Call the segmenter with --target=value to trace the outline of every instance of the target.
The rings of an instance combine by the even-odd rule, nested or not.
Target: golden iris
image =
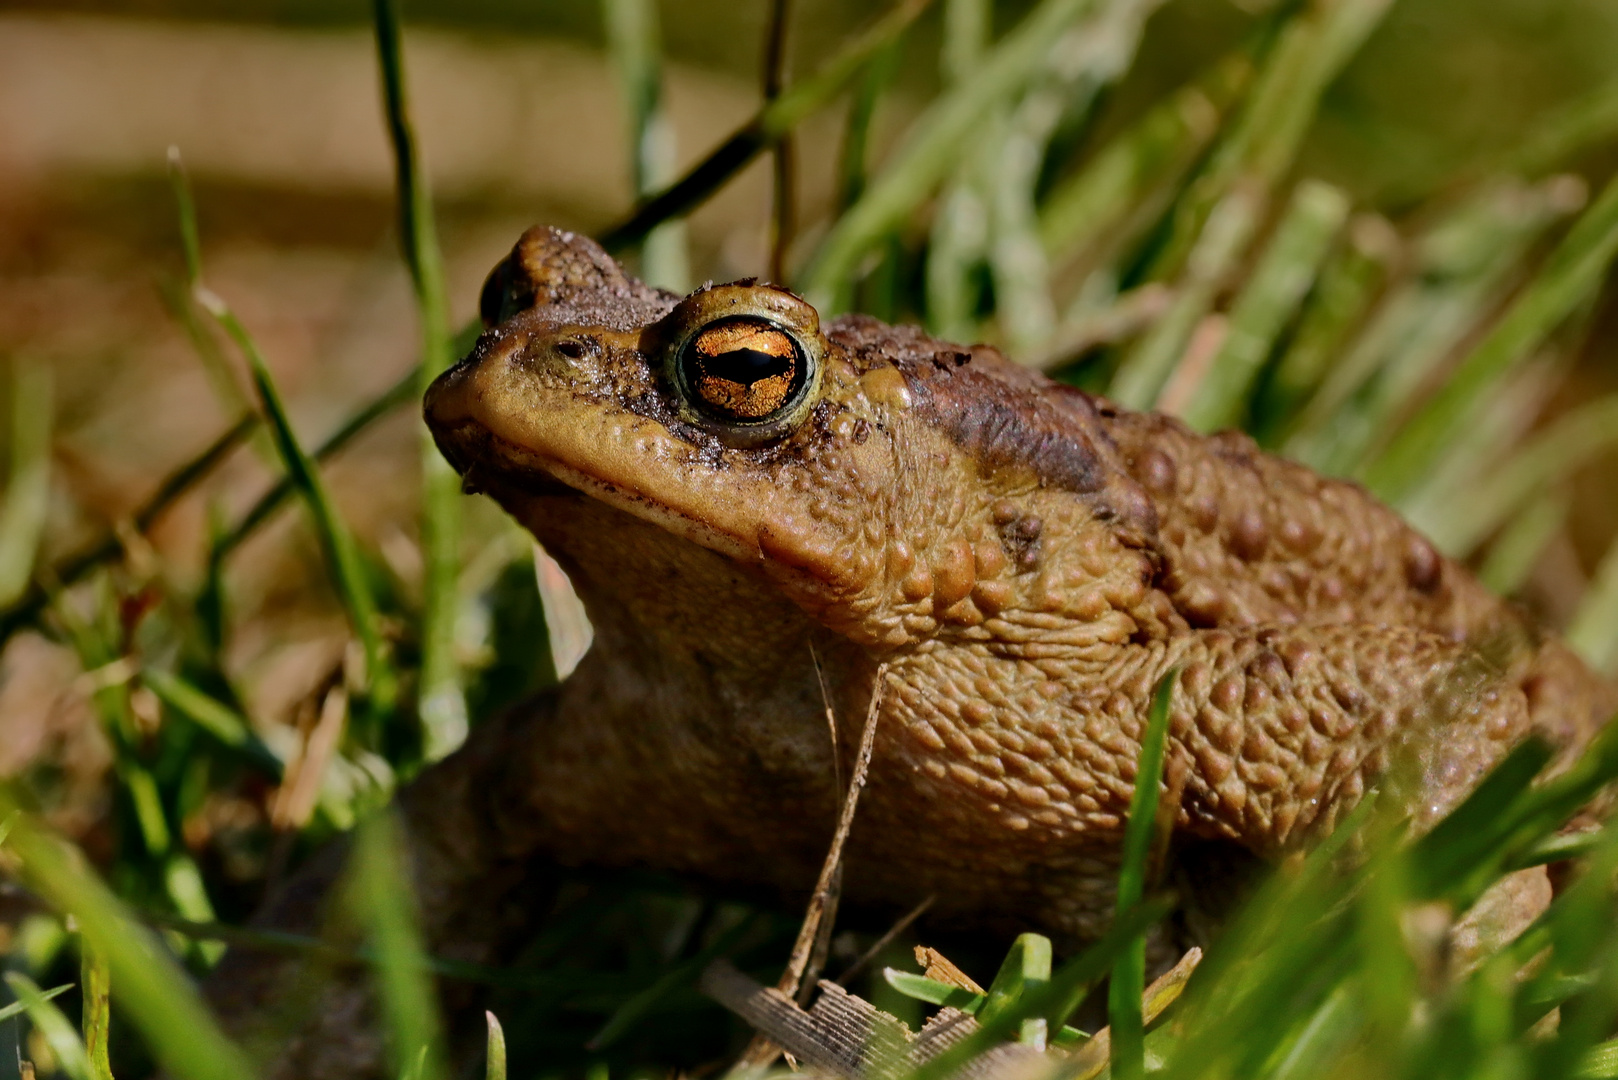
[[[681,357],[684,380],[698,408],[720,418],[745,423],[767,421],[792,405],[807,381],[808,366],[799,346],[792,336],[768,320],[750,316],[735,316],[714,321],[689,339]]]

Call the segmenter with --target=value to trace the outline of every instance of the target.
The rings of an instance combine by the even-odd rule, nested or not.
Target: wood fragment
[[[930,947],[917,945],[914,952],[918,964],[923,967],[925,976],[938,982],[970,991],[977,994],[987,994],[985,990],[939,951]]]

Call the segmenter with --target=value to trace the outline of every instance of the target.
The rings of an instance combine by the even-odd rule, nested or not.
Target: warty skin
[[[428,393],[426,421],[469,488],[492,495],[563,564],[588,611],[596,641],[576,672],[555,691],[476,730],[469,745],[403,794],[429,945],[441,954],[493,962],[524,927],[519,897],[554,862],[649,866],[802,895],[819,869],[872,694],[881,692],[875,752],[848,853],[844,890],[855,901],[907,906],[935,894],[939,919],[1004,931],[1035,927],[1071,946],[1104,930],[1146,709],[1158,680],[1178,668],[1165,778],[1178,842],[1278,859],[1324,832],[1391,768],[1420,825],[1436,820],[1518,741],[1537,729],[1570,754],[1618,707],[1618,694],[1360,489],[1260,453],[1244,435],[1197,436],[1169,418],[1127,412],[1015,366],[984,345],[965,349],[855,315],[827,322],[785,290],[739,283],[677,298],[636,282],[586,238],[536,228],[493,274],[483,296],[488,332]],[[736,314],[772,320],[820,355],[812,392],[778,430],[732,429],[694,412],[671,381],[669,358],[690,329]],[[315,1078],[381,1067],[362,991],[344,985],[279,1056],[281,1075]],[[1497,891],[1473,937],[1510,933],[1549,900],[1544,871],[1532,870]],[[282,967],[232,960],[221,997],[228,1015],[253,1016],[287,975]],[[309,925],[341,858],[334,850],[310,868],[264,916],[277,925]]]

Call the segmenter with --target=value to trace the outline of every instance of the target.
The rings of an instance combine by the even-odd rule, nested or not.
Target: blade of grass
[[[249,722],[233,709],[176,675],[156,668],[144,668],[140,676],[141,682],[172,710],[207,731],[221,742],[239,751],[272,780],[280,782],[285,764],[254,733]]]
[[[1338,475],[1352,472],[1370,453],[1380,449],[1452,355],[1502,303],[1523,272],[1523,261],[1546,230],[1582,200],[1581,188],[1557,180],[1529,188],[1513,181],[1494,185],[1459,205],[1419,239],[1411,271],[1333,368],[1293,426],[1285,451],[1322,470]]]
[[[642,240],[651,229],[694,208],[809,115],[826,105],[860,73],[871,59],[899,37],[930,4],[932,0],[904,0],[841,49],[809,78],[800,80],[764,108],[676,182],[644,202],[627,220],[600,233],[599,241],[608,251],[618,251]]]
[[[1570,159],[1590,149],[1606,146],[1618,132],[1618,85],[1608,84],[1538,119],[1524,141],[1512,149],[1501,170],[1533,178],[1562,167]]]
[[[385,716],[396,703],[397,686],[381,633],[377,606],[351,534],[338,513],[313,460],[298,441],[266,363],[251,335],[218,295],[203,288],[198,298],[204,310],[214,317],[247,359],[252,379],[287,474],[308,509],[334,585],[363,651],[366,663],[365,680],[373,712]]]
[[[1165,899],[1140,904],[1112,927],[1101,939],[1054,971],[1048,983],[1029,992],[993,1020],[954,1044],[913,1073],[909,1080],[943,1080],[983,1051],[1016,1035],[1025,1019],[1044,1017],[1052,1028],[1057,1027],[1081,1003],[1088,989],[1108,972],[1121,953],[1138,937],[1171,910],[1172,904]]]
[[[1615,541],[1604,557],[1566,635],[1568,643],[1596,669],[1610,675],[1618,675],[1618,541]]]
[[[1183,355],[1195,329],[1211,309],[1215,296],[1246,252],[1266,209],[1272,191],[1291,167],[1325,89],[1379,23],[1391,0],[1316,0],[1303,15],[1290,19],[1258,75],[1243,107],[1206,166],[1177,205],[1164,247],[1154,256],[1146,276],[1150,280],[1172,280],[1184,270],[1187,281],[1170,313],[1124,358],[1112,380],[1108,395],[1130,408],[1151,408]]]
[[[99,541],[76,554],[67,557],[40,575],[53,584],[49,590],[35,581],[22,597],[0,612],[0,641],[36,620],[50,602],[53,592],[78,583],[93,570],[117,557],[123,550],[123,543],[116,531],[109,531]],[[168,508],[195,488],[234,452],[259,424],[256,415],[242,418],[201,453],[171,474],[137,511],[131,519],[135,531],[143,535]]]
[[[0,1009],[0,1023],[24,1014],[27,1010],[26,1004],[20,1001],[16,1001]],[[55,999],[75,987],[70,983],[58,986],[48,990],[40,991],[40,997],[47,1001]]]
[[[351,915],[365,930],[375,954],[378,989],[388,1024],[393,1065],[398,1074],[413,1068],[419,1080],[440,1080],[448,1075],[438,1011],[426,956],[420,940],[413,909],[414,893],[407,870],[400,826],[391,812],[384,811],[367,818],[357,829],[351,857],[348,898]]]
[[[649,0],[604,0],[603,11],[608,48],[624,102],[629,140],[633,191],[637,199],[649,198],[673,179],[676,152],[675,131],[662,105],[661,38],[656,4]],[[685,227],[681,221],[667,221],[649,230],[641,245],[641,276],[647,283],[683,294],[690,287]]]
[[[787,281],[787,254],[792,243],[796,214],[796,180],[794,139],[789,130],[776,139],[771,149],[773,185],[770,236],[769,276],[773,282]],[[762,64],[762,95],[766,106],[779,97],[785,84],[788,55],[787,43],[791,20],[791,0],[770,0]]]
[[[1070,58],[1038,78],[1010,112],[992,159],[990,208],[992,239],[989,252],[1001,336],[1014,356],[1024,358],[1049,341],[1058,321],[1046,251],[1041,239],[1036,200],[1041,175],[1052,141],[1060,127],[1081,125],[1092,112],[1102,91],[1131,67],[1146,21],[1163,0],[1110,0],[1093,15],[1069,27],[1054,45],[1053,54]]]
[[[1574,408],[1514,451],[1509,458],[1489,470],[1487,484],[1471,485],[1466,491],[1443,491],[1436,501],[1413,504],[1408,512],[1413,524],[1424,531],[1443,550],[1453,553],[1468,553],[1557,481],[1618,447],[1618,395],[1610,395]]]
[[[1525,290],[1480,345],[1467,356],[1443,386],[1409,423],[1402,427],[1389,446],[1360,473],[1369,489],[1386,499],[1396,499],[1413,488],[1478,401],[1525,359],[1601,284],[1618,249],[1618,182],[1615,178],[1579,220]]]
[[[1145,227],[1141,210],[1186,173],[1215,137],[1226,114],[1253,77],[1253,60],[1244,51],[1226,58],[1201,77],[1156,106],[1137,123],[1097,153],[1090,162],[1053,188],[1040,209],[1040,239],[1053,260],[1068,262],[1084,258],[1119,232],[1135,232]]]
[[[1295,336],[1286,347],[1270,378],[1263,384],[1254,407],[1257,437],[1265,447],[1277,446],[1293,430],[1300,407],[1311,397],[1356,329],[1362,327],[1374,301],[1392,273],[1402,246],[1401,239],[1384,217],[1363,213],[1350,222],[1345,243],[1328,263],[1306,307]]]
[[[1167,242],[1154,259],[1148,277],[1162,281],[1178,273],[1220,203],[1245,187],[1256,186],[1262,196],[1288,172],[1317,110],[1321,96],[1378,25],[1390,5],[1390,0],[1313,0],[1300,15],[1282,14],[1286,22],[1229,131],[1218,143],[1209,162],[1177,206]]]
[[[10,989],[23,1005],[31,1022],[50,1048],[59,1070],[71,1080],[102,1080],[91,1068],[84,1044],[75,1028],[58,1007],[45,998],[36,984],[21,972],[6,972],[4,978]]]
[[[158,940],[131,919],[107,888],[87,870],[78,851],[44,830],[27,815],[21,815],[8,843],[21,859],[23,880],[56,910],[74,915],[85,940],[107,962],[111,988],[122,1013],[132,1021],[163,1070],[178,1080],[250,1080],[254,1072],[238,1048],[224,1036],[200,1000],[192,984]],[[10,803],[9,793],[0,798]]]
[[[105,962],[92,947],[81,939],[81,1020],[82,1038],[90,1074],[93,1080],[112,1080],[109,1051],[110,1023],[110,976]]]
[[[976,1015],[980,1023],[991,1023],[1002,1014],[1015,1007],[1025,995],[1036,991],[1048,983],[1051,975],[1052,951],[1050,940],[1042,935],[1024,932],[1015,939],[985,996],[984,1003]],[[1032,1016],[1022,1019],[1018,1034],[1018,1042],[1043,1050],[1050,1032],[1046,1017]]]
[[[1156,688],[1141,741],[1133,794],[1125,829],[1115,908],[1119,922],[1139,908],[1145,895],[1149,859],[1159,824],[1157,811],[1173,694],[1179,671],[1174,668],[1163,677]],[[1144,1076],[1144,1024],[1142,1006],[1145,983],[1145,939],[1143,933],[1124,946],[1113,966],[1108,997],[1112,1076],[1118,1080],[1137,1080]]]
[[[1232,308],[1224,343],[1192,395],[1183,419],[1194,428],[1203,431],[1236,426],[1246,417],[1252,389],[1280,334],[1305,298],[1349,214],[1349,199],[1339,189],[1315,180],[1300,183],[1274,236]]]
[[[1166,313],[1123,359],[1108,388],[1108,396],[1129,408],[1152,409],[1183,357],[1194,332],[1212,310],[1216,298],[1256,232],[1263,212],[1263,194],[1257,186],[1249,185],[1230,193],[1214,210],[1189,257],[1186,272]]]
[[[1478,572],[1479,579],[1488,589],[1503,597],[1513,596],[1523,587],[1549,543],[1564,529],[1571,513],[1573,503],[1571,491],[1558,485],[1528,503],[1506,526],[1490,546],[1486,560]]]
[[[507,1080],[507,1052],[504,1034],[500,1023],[492,1011],[486,1011],[487,1032],[485,1080]]]
[[[423,425],[419,430],[422,491],[423,596],[418,711],[424,731],[423,755],[427,763],[441,759],[464,742],[469,722],[455,649],[455,625],[459,600],[456,585],[459,568],[460,514],[460,478],[440,453],[430,431]],[[373,0],[373,15],[388,130],[393,151],[401,242],[413,284],[420,323],[422,359],[418,369],[417,397],[424,397],[431,382],[453,362],[449,306],[429,184],[419,159],[407,95],[397,0]],[[366,650],[370,678],[379,680],[384,659],[374,625],[356,629]],[[368,617],[351,608],[357,623]],[[254,367],[255,382],[259,380],[261,364]],[[381,703],[391,706],[391,690]]]
[[[325,463],[378,421],[403,405],[418,402],[419,375],[413,370],[357,411],[311,452],[310,457],[317,464]],[[260,527],[300,489],[291,478],[283,478],[261,497],[215,547],[212,556],[216,561],[225,559]]]
[[[51,439],[53,412],[52,370],[42,362],[14,360],[11,366],[11,397],[9,471],[5,492],[0,505],[0,607],[12,605],[25,593],[31,578],[49,504]]]
[[[802,274],[801,287],[808,300],[829,315],[844,282],[850,278],[869,250],[904,221],[958,162],[962,146],[975,134],[983,118],[1038,77],[1046,65],[1052,45],[1075,20],[1092,14],[1100,0],[1043,0],[987,54],[969,79],[947,91],[920,116],[885,166],[857,202],[832,225]]]

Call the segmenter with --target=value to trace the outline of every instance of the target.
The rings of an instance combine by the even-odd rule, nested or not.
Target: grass
[[[1362,479],[1508,593],[1567,528],[1575,474],[1614,450],[1612,398],[1547,411],[1587,337],[1618,246],[1618,179],[1563,175],[1618,135],[1614,92],[1572,102],[1499,163],[1393,206],[1361,205],[1299,164],[1321,98],[1388,11],[1388,0],[1289,0],[1261,6],[1236,50],[1131,116],[1113,118],[1114,88],[1129,76],[1152,1],[1043,0],[999,30],[984,0],[942,0],[941,82],[890,148],[872,138],[896,100],[895,71],[924,52],[915,28],[928,0],[900,0],[675,179],[661,96],[656,12],[641,0],[612,0],[603,10],[625,106],[638,208],[601,237],[661,284],[681,285],[690,270],[679,220],[816,113],[850,99],[835,212],[780,252],[795,285],[829,311],[854,307],[1000,343],[1015,357],[1139,407],[1166,407],[1202,429],[1233,425],[1328,472]],[[797,915],[646,873],[558,871],[554,890],[534,898],[536,936],[497,970],[426,954],[414,922],[388,795],[506,701],[547,682],[530,661],[546,644],[525,545],[502,536],[470,555],[452,475],[425,437],[420,444],[422,581],[413,593],[348,529],[322,469],[361,433],[406,403],[468,343],[451,331],[432,203],[415,144],[395,6],[379,0],[374,13],[404,257],[420,311],[420,365],[320,440],[295,430],[253,333],[203,282],[202,237],[182,172],[174,170],[185,280],[169,297],[235,424],[158,488],[130,524],[137,537],[245,445],[256,445],[283,477],[239,517],[216,523],[204,582],[191,590],[141,570],[128,530],[40,562],[49,480],[51,383],[36,366],[11,369],[8,481],[0,512],[0,632],[38,629],[74,647],[116,759],[107,850],[96,864],[38,823],[53,796],[48,777],[9,785],[3,857],[35,906],[10,956],[8,1017],[28,1016],[34,1054],[74,1080],[148,1074],[240,1080],[256,1067],[215,1025],[192,985],[228,941],[373,968],[397,1077],[447,1077],[452,1053],[436,1001],[439,988],[471,981],[491,989],[486,1076],[646,1076],[726,1062],[747,1035],[693,988],[707,963],[725,956],[771,983],[804,942]],[[975,1012],[980,1030],[913,1074],[935,1080],[1001,1040],[1067,1047],[1051,1074],[1072,1077],[1618,1077],[1618,919],[1613,918],[1618,831],[1558,837],[1560,824],[1618,774],[1618,736],[1608,734],[1572,767],[1548,773],[1549,750],[1526,743],[1442,823],[1414,837],[1390,798],[1369,797],[1321,845],[1271,872],[1188,978],[1146,987],[1146,934],[1173,906],[1161,869],[1160,769],[1173,680],[1164,681],[1144,740],[1111,933],[1065,960],[1041,937],[947,939],[964,966],[1000,972],[981,995],[897,967],[913,929],[887,944],[857,990],[915,1023],[925,1005]],[[363,661],[332,670],[311,710],[334,719],[325,758],[310,734],[293,754],[253,717],[226,657],[236,626],[225,571],[244,541],[296,500]],[[186,825],[213,796],[272,801],[302,783],[307,804],[257,840],[288,868],[336,832],[355,828],[347,915],[361,935],[353,947],[234,926],[252,906],[221,877],[217,850],[186,843]],[[1444,955],[1442,927],[1508,871],[1571,859],[1570,883],[1532,928],[1469,967]],[[1618,544],[1613,545],[1570,624],[1570,640],[1597,666],[1618,667]],[[885,929],[853,913],[835,948],[855,957]],[[1102,1011],[1080,1006],[1106,982],[1105,1033],[1085,1033]],[[456,635],[464,622],[483,628],[471,648]]]

